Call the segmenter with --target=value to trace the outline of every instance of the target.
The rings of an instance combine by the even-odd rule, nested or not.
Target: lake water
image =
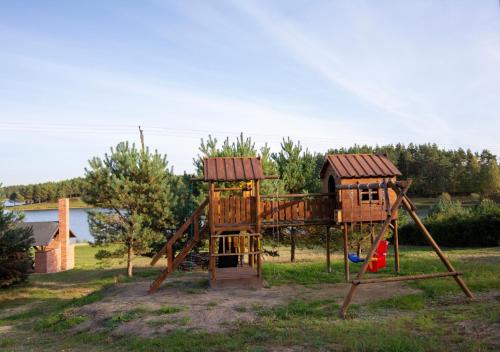
[[[77,237],[76,240],[80,242],[85,241],[93,241],[93,237],[90,233],[88,224],[87,219],[88,216],[86,211],[89,209],[70,209],[70,227]],[[28,211],[24,211],[25,217],[25,221],[29,222],[44,221],[58,221],[58,210],[54,209],[55,210],[46,210]]]
[[[89,209],[70,209],[70,227],[77,237],[76,240],[80,242],[93,241],[93,238],[90,232],[87,219],[88,218],[87,211]],[[58,210],[41,210],[39,211],[24,211],[25,215],[25,221],[31,222],[38,221],[58,221]],[[428,209],[423,207],[422,207],[416,212],[423,218],[427,215]]]

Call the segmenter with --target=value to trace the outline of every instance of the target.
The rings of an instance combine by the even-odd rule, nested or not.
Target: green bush
[[[465,208],[457,201],[453,201],[446,195],[441,197],[440,201],[430,209],[428,218],[424,219],[424,223],[427,228],[439,245],[453,247],[487,247],[500,245],[500,207],[491,200],[485,199],[478,204],[470,208]],[[414,223],[409,223],[400,227],[400,243],[412,245],[426,245],[427,243],[420,231]]]

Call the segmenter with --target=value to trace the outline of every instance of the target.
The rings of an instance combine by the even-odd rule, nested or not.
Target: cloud
[[[400,122],[415,133],[421,135],[429,136],[430,131],[426,124],[420,123],[424,120],[442,133],[444,131],[449,131],[449,125],[442,117],[431,111],[425,111],[426,106],[422,106],[423,101],[416,96],[403,95],[396,93],[398,89],[385,82],[375,81],[367,77],[362,78],[359,72],[365,72],[361,66],[357,66],[352,57],[345,57],[338,51],[334,49],[334,44],[330,42],[324,43],[316,36],[308,34],[306,30],[290,19],[275,14],[268,8],[264,9],[249,1],[234,1],[233,4],[260,25],[274,42],[287,50],[297,60],[332,84],[349,92],[365,103],[389,115],[386,121],[390,121],[394,117],[399,118]]]

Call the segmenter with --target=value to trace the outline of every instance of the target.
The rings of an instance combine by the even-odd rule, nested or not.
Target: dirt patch
[[[260,318],[256,311],[288,303],[294,300],[332,300],[340,304],[351,286],[347,284],[286,285],[257,289],[209,289],[205,273],[193,273],[170,281],[152,296],[146,293],[151,281],[118,284],[108,290],[103,300],[82,307],[75,313],[87,316],[87,320],[75,328],[76,331],[111,329],[114,336],[134,334],[145,337],[179,328],[200,330],[211,332],[219,332],[233,327],[240,322],[251,323]],[[362,304],[401,295],[415,294],[421,291],[396,283],[375,284],[359,287],[353,303]]]
[[[475,320],[469,320],[456,323],[460,334],[469,336],[475,340],[480,341],[487,344],[496,349],[500,347],[500,324],[489,324],[481,321]]]
[[[1,336],[7,333],[12,330],[12,326],[10,325],[1,325],[0,328],[0,336]]]

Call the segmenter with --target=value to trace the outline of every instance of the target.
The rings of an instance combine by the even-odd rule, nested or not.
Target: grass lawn
[[[50,210],[58,208],[58,202],[43,202],[41,203],[36,203],[32,204],[20,205],[13,207],[7,208],[10,210],[22,211],[43,210]],[[81,198],[70,198],[70,208],[76,209],[77,208],[90,208],[90,206],[84,202]]]
[[[82,307],[111,300],[110,292],[118,285],[152,278],[158,272],[158,268],[147,268],[148,258],[137,258],[136,278],[130,280],[124,277],[124,264],[114,260],[104,266],[93,259],[96,249],[86,245],[76,246],[76,266],[74,270],[55,274],[32,275],[27,283],[21,286],[0,291],[0,351],[98,351],[102,350],[125,351],[299,351],[307,350],[376,351],[482,351],[500,350],[500,248],[468,249],[455,249],[446,251],[456,268],[464,273],[464,278],[478,298],[469,303],[451,278],[428,280],[406,284],[419,290],[415,293],[351,306],[348,320],[338,319],[338,304],[328,297],[320,299],[294,299],[271,308],[253,307],[259,319],[252,322],[241,322],[222,332],[209,333],[187,328],[189,319],[180,320],[176,330],[147,337],[131,334],[118,337],[112,333],[122,325],[147,317],[167,319],[190,307],[166,306],[154,311],[138,306],[130,306],[126,311],[107,320],[98,332],[78,332],[76,328],[92,317],[79,313]],[[264,266],[265,279],[270,287],[285,287],[292,284],[309,287],[319,284],[335,284],[342,281],[342,265],[337,254],[334,258],[333,273],[328,274],[319,248],[316,254],[295,264],[268,261]],[[427,248],[403,247],[401,257],[403,274],[444,271],[439,261]],[[207,304],[206,310],[214,309],[219,302]],[[191,275],[188,273],[176,273],[174,279]],[[393,268],[392,256],[388,256],[388,268]],[[162,324],[162,320],[153,320],[150,326]],[[200,295],[204,293],[186,291],[186,294]],[[359,266],[351,265],[353,275]],[[388,275],[390,270],[386,270],[377,276]]]

